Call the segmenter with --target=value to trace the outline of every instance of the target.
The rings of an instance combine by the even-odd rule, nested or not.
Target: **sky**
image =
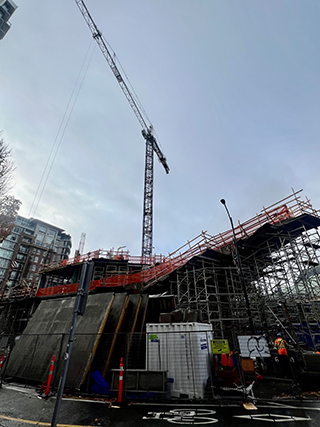
[[[303,196],[310,198],[314,208],[320,208],[319,180],[320,136],[320,2],[316,0],[129,0],[86,0],[86,4],[99,29],[117,55],[154,128],[170,169],[168,176],[155,156],[153,245],[155,254],[169,254],[204,231],[214,235],[231,227],[220,198],[225,198],[234,222],[242,222],[296,190],[304,189]],[[78,246],[81,233],[86,232],[85,252],[126,246],[132,256],[141,254],[145,145],[140,125],[95,41],[74,0],[14,0],[18,7],[11,19],[12,27],[0,44],[0,127],[4,140],[10,146],[16,167],[13,194],[23,202],[19,215],[28,217],[48,159],[55,157],[36,211],[32,216],[60,227],[73,237],[72,255]]]

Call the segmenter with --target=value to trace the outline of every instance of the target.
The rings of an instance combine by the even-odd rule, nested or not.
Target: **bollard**
[[[118,393],[118,402],[120,403],[122,402],[122,398],[123,382],[123,357],[121,357],[120,364],[119,380]]]
[[[0,359],[0,373],[2,368],[2,367],[5,356],[3,354]]]
[[[48,396],[51,382],[52,378],[53,370],[54,369],[55,355],[52,357],[51,366],[50,364],[50,369],[49,373],[48,380],[45,392],[45,396]]]

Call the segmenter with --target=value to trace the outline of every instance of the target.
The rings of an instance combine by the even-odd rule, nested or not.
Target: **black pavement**
[[[258,397],[255,403],[257,410],[246,410],[241,402],[224,400],[207,402],[182,401],[160,403],[154,402],[127,402],[121,407],[114,401],[101,398],[95,400],[85,397],[63,399],[58,419],[58,427],[92,426],[111,427],[131,427],[135,426],[152,427],[168,426],[173,423],[181,425],[212,424],[219,422],[219,426],[244,426],[249,425],[253,427],[263,425],[267,422],[291,422],[300,426],[320,426],[320,401],[315,393],[312,401],[308,395],[293,398],[284,393],[278,394],[276,386],[269,383],[271,399]],[[34,388],[26,387],[16,384],[6,383],[0,391],[0,424],[5,427],[30,427],[30,425],[39,425],[50,426],[55,403],[55,396],[46,399],[40,398]]]

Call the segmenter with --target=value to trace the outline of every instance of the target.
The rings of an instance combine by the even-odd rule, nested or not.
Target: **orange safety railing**
[[[152,264],[141,269],[141,271],[132,273],[126,272],[119,274],[119,272],[113,274],[109,272],[105,278],[91,282],[90,290],[92,290],[98,287],[124,287],[139,283],[144,287],[148,287],[160,279],[168,275],[173,271],[180,267],[193,257],[202,254],[206,249],[220,250],[223,248],[229,252],[231,251],[233,239],[233,231],[229,230],[211,237],[206,231],[202,233],[166,257],[160,256],[155,256],[151,258],[131,257],[128,252],[107,251],[101,250],[86,254],[63,262],[67,265],[96,258],[108,258],[112,254],[113,259],[124,259],[131,263]],[[235,228],[235,236],[238,241],[253,234],[260,227],[268,223],[275,224],[290,218],[295,217],[303,213],[310,213],[314,215],[319,216],[318,212],[312,208],[310,201],[304,202],[300,200],[300,196],[297,196],[301,190],[269,207],[262,210],[261,213],[243,223],[239,224]],[[61,288],[59,293],[64,293],[69,284],[61,287],[49,288],[50,289]],[[38,296],[47,289],[40,289],[36,295]],[[53,289],[51,292],[57,293]]]

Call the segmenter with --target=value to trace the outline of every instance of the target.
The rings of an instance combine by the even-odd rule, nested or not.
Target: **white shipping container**
[[[167,377],[172,378],[173,382],[171,385],[171,396],[176,397],[203,398],[208,377],[211,375],[211,369],[212,357],[211,353],[210,340],[213,339],[212,332],[212,325],[205,323],[161,323],[157,324],[146,324],[147,337],[146,366],[148,371],[167,371]]]

